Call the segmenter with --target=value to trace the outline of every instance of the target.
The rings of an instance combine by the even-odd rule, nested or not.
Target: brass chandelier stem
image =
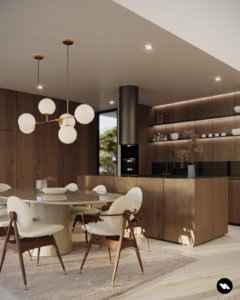
[[[67,45],[67,116],[68,118],[69,109],[69,105],[68,92],[69,76],[69,45]],[[67,127],[69,124],[69,122],[67,118]]]
[[[48,121],[48,120],[44,122],[36,122],[35,124],[37,125],[44,124],[52,122],[59,122],[59,123],[63,121],[61,120],[67,119],[74,118],[74,116],[68,116],[64,118],[55,119],[51,120]]]

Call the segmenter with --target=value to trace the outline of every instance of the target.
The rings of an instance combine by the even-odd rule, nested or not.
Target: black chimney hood
[[[120,145],[134,145],[138,144],[138,86],[133,86],[127,85],[129,86],[121,86],[119,89],[119,119],[120,141]]]

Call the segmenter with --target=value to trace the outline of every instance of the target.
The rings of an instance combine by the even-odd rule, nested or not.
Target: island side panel
[[[236,224],[240,224],[240,180],[235,180],[229,179],[229,187],[228,212],[228,222],[231,223]]]
[[[143,217],[146,228],[147,236],[160,239],[164,239],[163,218],[163,178],[137,178],[137,186],[142,189],[143,194],[143,198],[142,209]]]
[[[207,179],[196,179],[195,188],[195,215],[196,237],[195,246],[205,242],[221,236],[228,232],[228,178],[209,178]]]
[[[189,245],[195,245],[195,225],[194,214],[195,180],[193,179],[164,179],[164,240],[176,242]]]
[[[136,177],[114,177],[113,182],[114,186],[113,188],[113,192],[119,194],[126,195],[127,192],[131,189],[137,186],[137,181]]]

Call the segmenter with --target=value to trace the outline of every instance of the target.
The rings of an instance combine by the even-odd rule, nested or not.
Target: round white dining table
[[[74,192],[68,191],[66,193],[59,195],[48,195],[41,192],[40,193],[34,188],[14,188],[7,191],[0,191],[0,204],[7,204],[7,199],[11,196],[15,196],[30,204],[30,207],[33,213],[35,221],[52,224],[58,224],[64,226],[63,230],[54,235],[61,255],[66,254],[72,251],[72,231],[71,214],[70,210],[72,205],[87,205],[101,202],[105,203],[112,202],[123,195],[111,193],[100,194],[96,192],[83,190],[78,190]],[[55,256],[56,254],[53,246],[41,247],[40,256]],[[32,250],[32,255],[37,256],[37,249]]]

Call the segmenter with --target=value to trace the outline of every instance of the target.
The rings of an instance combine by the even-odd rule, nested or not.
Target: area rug
[[[64,255],[62,257],[68,275],[63,274],[58,258],[54,257],[40,257],[39,267],[36,266],[36,257],[31,262],[28,256],[24,254],[24,260],[28,286],[29,290],[25,292],[18,257],[18,255],[8,250],[0,277],[0,286],[17,299],[24,300],[69,300],[73,299],[96,300],[103,300],[116,296],[136,287],[140,286],[157,278],[184,267],[196,261],[195,259],[189,257],[177,255],[169,252],[156,250],[152,249],[149,253],[146,247],[139,248],[143,264],[145,275],[141,275],[141,272],[134,249],[129,248],[122,251],[114,286],[115,287],[111,288],[111,282],[114,264],[110,265],[106,248],[99,250],[99,246],[93,245],[84,266],[82,274],[78,274],[81,262],[86,249],[83,232],[80,227],[77,227],[73,236],[74,245],[73,250],[70,254]],[[113,263],[115,259],[115,251],[111,251]],[[0,251],[2,251],[4,240],[0,241]]]

